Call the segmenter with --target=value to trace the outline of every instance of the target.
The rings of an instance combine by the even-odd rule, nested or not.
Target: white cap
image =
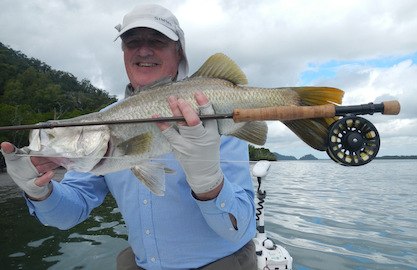
[[[183,52],[183,56],[178,67],[178,71],[177,80],[182,80],[188,75],[188,63],[185,51],[185,44],[184,33],[180,27],[177,18],[167,9],[158,5],[150,4],[152,5],[142,5],[135,8],[130,12],[124,16],[122,25],[120,24],[115,27],[119,32],[115,40],[128,31],[134,28],[143,27],[153,29],[163,34],[175,42],[179,40]]]

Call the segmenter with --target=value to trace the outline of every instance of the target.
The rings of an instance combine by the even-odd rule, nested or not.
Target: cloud
[[[365,64],[361,65],[356,63],[352,65],[343,65],[338,67],[334,78],[320,78],[311,82],[312,85],[329,85],[341,88],[345,91],[344,104],[349,105],[367,103],[372,102],[379,103],[383,101],[395,100],[399,100],[402,106],[400,115],[397,117],[404,118],[415,118],[417,115],[417,108],[414,103],[414,98],[417,92],[417,87],[415,80],[417,73],[417,65],[411,58],[402,61],[390,67],[372,67]],[[415,57],[414,55],[409,57]]]
[[[222,52],[232,58],[246,74],[250,85],[264,87],[298,86],[308,84],[340,87],[346,91],[344,104],[379,102],[385,99],[398,99],[402,106],[401,114],[395,117],[374,115],[370,118],[381,131],[381,138],[397,140],[397,144],[403,143],[386,127],[393,126],[402,133],[397,136],[407,136],[409,142],[416,137],[407,127],[415,128],[417,108],[413,103],[416,98],[416,59],[417,37],[413,34],[417,28],[417,2],[413,0],[350,1],[264,0],[255,1],[243,0],[217,0],[145,1],[129,0],[122,3],[108,0],[39,1],[3,0],[0,4],[0,42],[46,63],[54,68],[72,73],[80,79],[86,78],[96,85],[122,98],[127,81],[119,41],[113,41],[117,32],[113,27],[122,22],[123,16],[135,6],[144,3],[158,3],[172,10],[177,16],[186,36],[187,55],[190,61],[191,74],[212,54]],[[267,145],[277,150],[292,151],[298,155],[311,150],[282,124],[269,124],[271,131]],[[388,150],[393,152],[399,147]]]

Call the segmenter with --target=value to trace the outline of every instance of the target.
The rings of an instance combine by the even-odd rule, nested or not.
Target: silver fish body
[[[220,53],[211,57],[191,78],[178,82],[167,82],[169,77],[156,82],[144,88],[140,93],[119,102],[102,111],[70,119],[62,120],[57,122],[83,122],[150,118],[157,113],[164,117],[173,116],[167,101],[168,96],[174,95],[187,101],[198,112],[198,106],[194,98],[194,93],[198,90],[202,91],[210,100],[216,113],[232,113],[235,108],[243,109],[293,105],[319,105],[329,103],[340,103],[344,92],[333,88],[311,88],[307,87],[291,88],[267,88],[245,87],[241,85],[246,83],[246,78],[237,66],[228,58]],[[33,130],[30,135],[30,143],[29,147],[34,154],[47,156],[67,169],[101,175],[130,168],[141,181],[157,194],[162,194],[161,171],[172,172],[161,164],[156,162],[144,162],[172,152],[171,146],[154,123],[142,123],[101,126],[89,126]],[[248,141],[252,143],[261,145],[266,141],[267,125],[263,122],[234,123],[232,119],[218,120],[219,134],[229,136],[234,136]],[[327,131],[328,123],[322,119],[318,123],[306,124],[301,120],[285,123],[299,136],[313,147],[320,150],[324,150],[323,141]]]

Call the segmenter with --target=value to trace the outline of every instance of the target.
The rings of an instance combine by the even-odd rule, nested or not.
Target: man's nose
[[[138,48],[137,49],[140,56],[145,56],[152,55],[153,53],[153,49],[149,42],[145,41],[146,42],[140,42],[142,43],[138,44]]]

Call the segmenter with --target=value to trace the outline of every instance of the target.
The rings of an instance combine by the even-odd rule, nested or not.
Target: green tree
[[[271,161],[275,161],[277,160],[276,156],[272,153],[271,153],[269,149],[263,148],[257,148],[252,145],[249,145],[248,149],[249,151],[249,157],[251,161],[267,160]]]
[[[110,96],[106,91],[93,86],[89,80],[84,79],[80,81],[73,75],[67,72],[52,69],[50,66],[39,60],[33,58],[29,58],[24,54],[0,43],[0,126],[4,126],[32,124],[49,120],[70,118],[96,111],[117,100],[115,96]],[[27,132],[19,131],[12,132],[1,132],[0,137],[1,141],[9,141],[20,147],[28,144],[28,139]]]
[[[4,94],[2,98],[2,102],[6,104],[14,105],[15,106],[19,104],[24,104],[26,98],[25,93],[23,89],[23,85],[20,81],[16,80],[9,80],[5,87]]]

